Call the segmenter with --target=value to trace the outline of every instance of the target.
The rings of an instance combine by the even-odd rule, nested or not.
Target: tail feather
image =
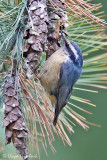
[[[55,112],[54,117],[53,124],[55,127],[60,113],[62,109],[66,104],[68,102],[66,102],[61,106],[63,107],[59,107],[58,104],[55,106]]]
[[[55,112],[54,117],[53,124],[55,127],[60,113],[60,111],[57,105],[55,108]]]
[[[55,115],[54,117],[53,124],[55,127],[58,119],[58,117],[60,115]]]

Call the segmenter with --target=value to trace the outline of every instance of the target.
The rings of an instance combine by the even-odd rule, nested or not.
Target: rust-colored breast
[[[55,88],[57,88],[59,78],[59,74],[61,66],[61,65],[67,58],[63,53],[62,49],[61,48],[58,50],[50,57],[48,59],[45,63],[45,64],[39,75],[39,76],[41,83],[45,90],[47,92],[50,99],[50,100],[53,99],[51,100],[55,99],[55,97],[51,97],[51,95],[50,95]]]

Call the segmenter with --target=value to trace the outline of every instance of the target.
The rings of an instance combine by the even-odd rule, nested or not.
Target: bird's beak
[[[65,41],[66,40],[64,35],[61,31],[61,37],[63,41],[64,43]]]
[[[69,44],[67,39],[65,37],[63,33],[61,32],[62,43],[62,47],[65,48],[67,47],[65,47],[67,43],[68,44]]]
[[[62,44],[62,46],[65,46],[65,44],[67,41],[63,33],[61,32]]]

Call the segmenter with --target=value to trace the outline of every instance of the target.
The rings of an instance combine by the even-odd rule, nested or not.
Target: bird
[[[48,58],[45,62],[45,63],[38,76],[41,84],[47,94],[47,95],[51,102],[54,112],[54,117],[53,124],[55,127],[60,113],[62,109],[67,103],[72,93],[73,88],[75,84],[81,75],[82,71],[83,62],[83,58],[82,53],[80,48],[77,44],[76,42],[66,39],[62,32],[61,31],[62,43],[61,47]]]

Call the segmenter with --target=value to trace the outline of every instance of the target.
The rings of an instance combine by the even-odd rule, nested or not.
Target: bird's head
[[[64,35],[63,34],[62,32],[61,34],[63,43],[62,44],[62,48],[65,54],[68,55],[71,60],[77,65],[78,65],[82,67],[83,63],[83,58],[82,53],[80,47],[77,45],[78,44],[73,41],[66,39]]]

